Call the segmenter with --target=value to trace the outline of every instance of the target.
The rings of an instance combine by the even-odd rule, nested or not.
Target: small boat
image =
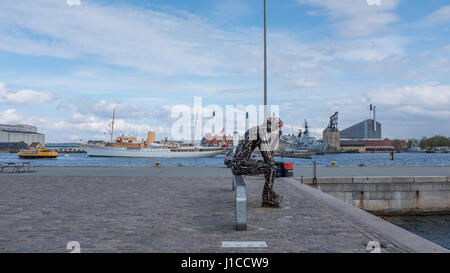
[[[19,158],[30,159],[50,158],[55,158],[58,156],[58,152],[48,149],[40,148],[38,149],[25,149],[21,150],[18,154]]]

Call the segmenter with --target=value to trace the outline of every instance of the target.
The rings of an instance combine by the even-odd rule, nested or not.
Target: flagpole
[[[267,44],[266,25],[266,0],[264,0],[264,121],[268,120],[267,119]]]

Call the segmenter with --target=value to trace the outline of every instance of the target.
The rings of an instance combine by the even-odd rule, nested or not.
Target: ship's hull
[[[18,157],[21,159],[54,159],[58,157],[56,156],[22,156],[24,155]]]
[[[123,148],[115,147],[111,147],[92,145],[86,145],[86,151],[90,157],[129,157],[152,158],[197,158],[212,157],[223,152],[219,150],[209,151],[193,151],[175,152],[168,149],[160,148],[154,149],[150,148],[132,149]]]

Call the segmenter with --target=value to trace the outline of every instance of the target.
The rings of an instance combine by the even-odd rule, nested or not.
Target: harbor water
[[[446,248],[450,250],[450,215],[429,215],[425,216],[395,216],[387,217],[386,220],[411,232]]]
[[[335,161],[337,166],[356,166],[363,164],[366,166],[450,166],[450,153],[437,153],[433,154],[427,153],[396,153],[391,161],[389,153],[349,153],[345,154],[336,154],[318,155],[312,156],[312,159],[292,158],[276,158],[276,161],[281,160],[293,162],[295,166],[311,166],[315,160],[318,166],[328,166],[330,162]],[[86,154],[69,154],[66,156],[62,152],[58,158],[46,160],[32,160],[33,166],[153,166],[155,162],[160,162],[162,166],[197,166],[220,167],[224,166],[224,156],[223,154],[210,158],[129,158],[107,157],[90,157]],[[21,162],[30,160],[23,160],[18,158],[17,154],[6,154],[0,154],[0,162]]]

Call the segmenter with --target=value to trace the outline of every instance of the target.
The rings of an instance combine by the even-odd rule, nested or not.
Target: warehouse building
[[[341,131],[340,138],[343,139],[352,139],[356,140],[365,139],[382,139],[382,127],[380,123],[376,121],[376,106],[370,105],[371,118],[363,121],[345,129]]]
[[[341,140],[340,142],[341,150],[345,152],[355,151],[362,153],[362,152],[366,152],[366,146],[364,142],[360,140]]]
[[[45,135],[37,132],[37,127],[28,125],[12,125],[0,124],[0,143],[18,143],[23,142],[29,145],[33,143],[39,143],[43,146],[45,143]]]

